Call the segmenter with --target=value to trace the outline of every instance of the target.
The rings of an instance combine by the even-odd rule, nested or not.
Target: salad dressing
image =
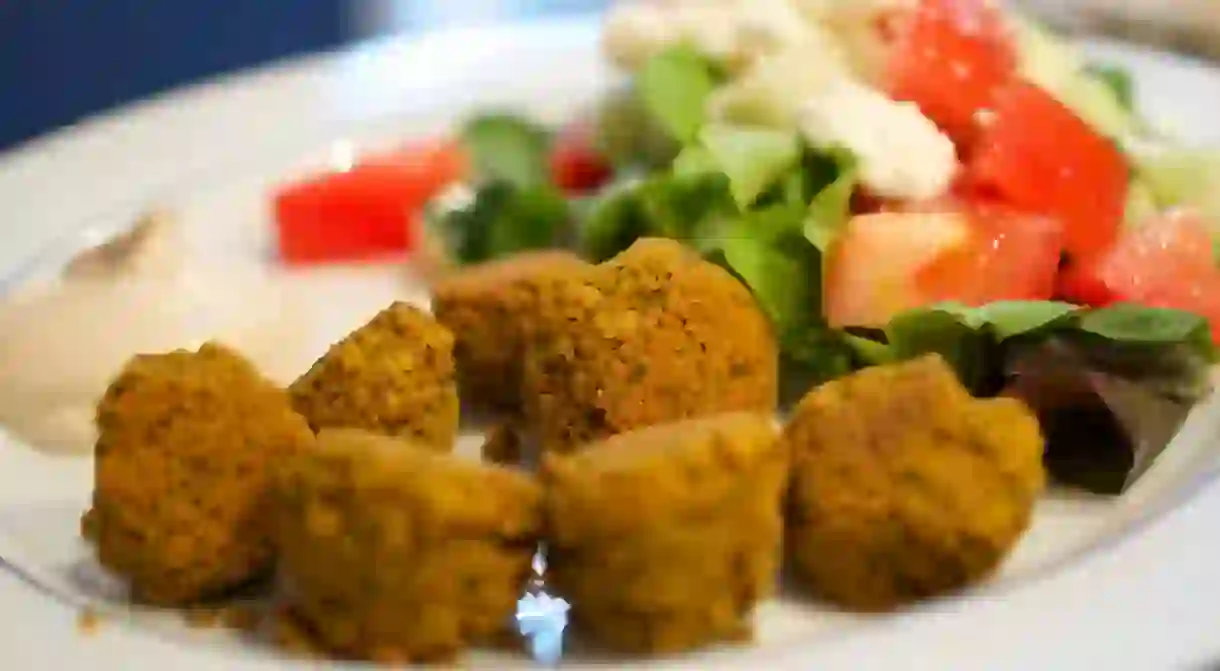
[[[173,239],[172,228],[162,219],[145,219],[129,234],[77,256],[58,280],[22,290],[0,305],[0,425],[38,450],[58,454],[86,454],[92,449],[95,435],[93,420],[95,403],[120,367],[134,354],[195,347],[206,339],[217,339],[241,351],[277,382],[289,382],[306,354],[299,343],[300,314],[284,292],[285,284],[274,276],[188,266]]]

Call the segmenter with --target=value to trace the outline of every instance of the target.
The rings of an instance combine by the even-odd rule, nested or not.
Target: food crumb
[[[256,631],[259,625],[260,617],[258,609],[250,604],[229,604],[218,606],[205,606],[189,608],[182,613],[186,622],[190,627],[201,629],[220,628],[249,633]]]
[[[280,607],[275,610],[269,621],[271,639],[281,650],[290,656],[307,659],[323,658],[327,656],[325,649],[316,640],[314,635],[302,621],[286,607]]]
[[[507,466],[521,465],[524,455],[521,437],[516,428],[509,424],[498,424],[488,431],[481,452],[482,459],[487,462]]]
[[[81,633],[85,635],[93,635],[97,633],[101,624],[101,616],[97,611],[91,608],[83,608],[78,615],[78,628]]]
[[[192,608],[183,612],[183,616],[186,622],[190,627],[203,629],[216,627],[219,623],[220,617],[219,609],[213,608]]]

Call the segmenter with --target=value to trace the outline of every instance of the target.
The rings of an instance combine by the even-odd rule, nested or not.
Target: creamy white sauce
[[[269,378],[285,384],[301,371],[301,310],[276,281],[244,272],[238,277],[219,272],[184,270],[171,276],[70,280],[29,291],[0,307],[0,424],[37,449],[65,453],[88,453],[95,438],[93,419],[96,402],[116,373],[132,355],[196,347],[207,339],[216,339],[249,356]]]
[[[211,267],[188,263],[172,223],[162,215],[143,218],[133,230],[100,247],[81,253],[57,280],[28,286],[0,302],[0,425],[38,450],[61,453],[89,453],[95,438],[93,419],[97,400],[126,361],[136,353],[157,353],[182,348],[194,348],[210,338],[224,343],[247,355],[269,378],[282,384],[293,380],[318,352],[319,344],[306,337],[305,311],[307,292],[293,290],[286,273],[252,264],[242,267]]]

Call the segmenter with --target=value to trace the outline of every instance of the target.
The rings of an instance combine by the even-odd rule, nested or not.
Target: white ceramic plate
[[[149,203],[171,206],[181,215],[193,256],[257,269],[269,260],[265,190],[276,181],[327,162],[333,154],[440,130],[473,108],[494,106],[524,109],[544,120],[560,120],[614,81],[597,55],[594,23],[569,21],[374,43],[355,50],[304,59],[175,93],[33,142],[0,160],[0,200],[5,206],[0,268],[17,281],[55,270],[68,253],[123,226]],[[758,645],[653,663],[653,668],[1014,668],[1168,668],[1201,661],[1220,649],[1220,581],[1213,573],[1220,560],[1220,489],[1210,481],[1220,469],[1220,407],[1213,401],[1195,413],[1172,448],[1132,491],[1117,500],[1053,493],[1039,506],[1034,526],[997,577],[974,592],[891,617],[864,618],[833,613],[797,599],[779,599],[760,608]],[[128,611],[77,538],[78,520],[92,490],[90,460],[46,457],[10,438],[0,437],[0,554],[12,570],[0,577],[0,651],[15,668],[90,667],[101,671],[288,668],[293,663],[229,636],[188,631],[169,617]],[[1220,73],[1198,63],[1099,42],[1089,49],[1133,68],[1145,109],[1197,144],[1218,140],[1212,112],[1220,107]],[[395,297],[418,298],[423,294],[395,268],[369,271],[321,271],[300,277],[301,286],[318,293],[313,338],[320,345],[346,332]],[[86,604],[107,613],[100,631],[86,637],[75,627],[76,610]],[[521,659],[478,653],[470,662],[500,669],[530,666]]]

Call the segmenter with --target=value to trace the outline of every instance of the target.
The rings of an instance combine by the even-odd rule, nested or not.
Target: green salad
[[[1068,343],[1090,363],[1083,369],[1148,381],[1148,388],[1190,404],[1207,392],[1220,316],[1220,279],[1212,235],[1220,207],[1212,185],[1220,175],[1220,155],[1184,148],[1161,137],[1136,108],[1137,82],[1119,65],[1089,62],[1070,43],[1036,23],[981,1],[956,3],[956,14],[929,0],[890,12],[885,37],[871,36],[880,61],[840,24],[805,16],[817,40],[753,51],[710,49],[694,28],[619,53],[630,79],[572,122],[555,131],[507,111],[488,112],[467,121],[460,136],[475,168],[472,178],[429,209],[428,227],[458,264],[478,263],[530,249],[564,247],[596,262],[610,258],[643,236],[681,240],[746,284],[774,325],[789,376],[799,390],[865,366],[940,352],[977,394],[1001,394],[1013,374],[1014,356],[1046,343]]]

